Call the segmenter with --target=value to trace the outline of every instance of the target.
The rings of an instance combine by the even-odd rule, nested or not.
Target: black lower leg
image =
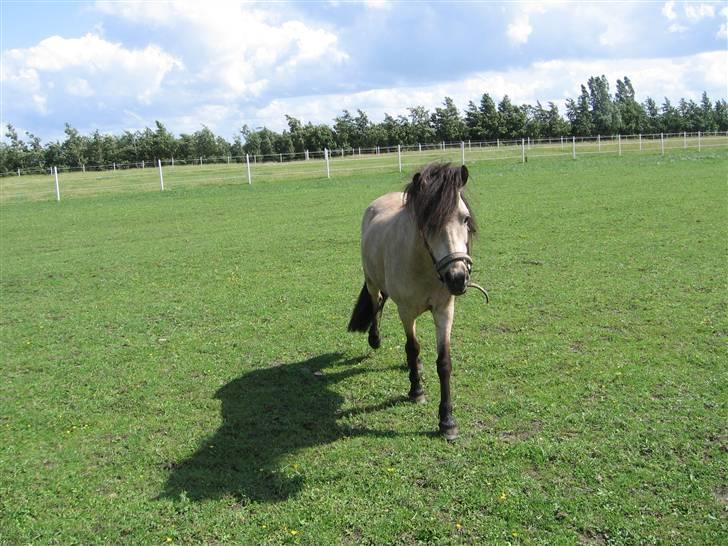
[[[369,345],[374,349],[378,349],[381,345],[381,340],[379,330],[379,325],[381,318],[383,307],[387,299],[387,295],[383,293],[379,300],[369,331],[368,338]]]
[[[452,406],[450,390],[450,376],[452,367],[449,349],[446,348],[440,351],[437,361],[437,368],[440,385],[440,393],[441,395],[439,409],[439,427],[440,431],[446,438],[451,439],[456,437],[458,433],[457,425],[452,415]]]
[[[420,350],[420,346],[417,340],[414,336],[407,336],[407,341],[405,347],[409,372],[409,377],[411,386],[409,394],[410,399],[417,402],[424,401],[424,390],[421,381],[421,373],[422,365],[419,356]]]

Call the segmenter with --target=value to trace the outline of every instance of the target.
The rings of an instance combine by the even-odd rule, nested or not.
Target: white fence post
[[[575,136],[572,136],[572,155],[573,159],[576,159],[576,153],[575,140]]]
[[[461,141],[461,149],[462,161],[462,165],[465,165],[465,148],[464,141]]]
[[[172,155],[171,160],[171,166],[174,167],[174,158]]]
[[[701,133],[702,132],[698,131],[698,150],[700,153],[701,149]]]
[[[639,150],[641,153],[642,149],[642,136],[640,132],[639,137]]]
[[[253,184],[252,183],[252,180],[250,167],[249,158],[249,154],[246,154],[246,162],[248,181],[249,185]]]
[[[329,157],[329,153],[327,148],[324,149],[324,154],[325,158],[327,175],[327,179],[330,179],[330,174]]]
[[[497,148],[501,147],[500,146],[500,141],[498,137],[497,142]]]
[[[21,176],[20,168],[18,168],[17,171],[18,176]]]
[[[397,148],[398,152],[398,156],[399,172],[402,173],[402,166],[401,149],[401,145],[398,144]]]
[[[661,155],[664,155],[664,133],[661,133]]]
[[[561,145],[561,150],[563,153],[564,149],[564,141],[563,136],[560,137]]]
[[[161,191],[164,191],[164,186],[163,171],[161,161],[161,159],[158,159],[158,166],[159,170],[160,180]]]
[[[525,163],[525,139],[522,138],[522,163]]]
[[[200,162],[200,166],[204,165],[203,164],[203,160],[201,156],[199,159]]]
[[[114,161],[113,166],[113,170],[116,171],[116,164]]]
[[[84,163],[82,166],[82,170],[84,174],[86,172],[85,165]]]
[[[621,134],[618,134],[618,155],[620,156],[622,155],[621,138]]]
[[[601,152],[601,140],[600,135],[597,136],[598,152]]]
[[[57,167],[54,166],[53,171],[54,169],[55,187],[55,188],[57,200],[59,203],[61,199],[60,194],[59,184]]]
[[[422,151],[422,147],[421,143],[418,143],[419,150],[420,154]]]
[[[687,149],[687,134],[685,130],[684,133],[684,149]]]

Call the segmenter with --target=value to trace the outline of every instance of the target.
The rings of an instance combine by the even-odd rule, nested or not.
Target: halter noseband
[[[434,267],[441,282],[445,282],[443,276],[443,272],[452,262],[461,261],[465,263],[469,274],[472,270],[473,260],[466,252],[454,252],[447,255],[438,261],[435,257],[433,252],[423,232],[421,232],[423,242],[431,258]]]

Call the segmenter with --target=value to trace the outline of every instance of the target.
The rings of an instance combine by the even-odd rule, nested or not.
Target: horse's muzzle
[[[443,273],[443,280],[449,291],[452,295],[457,296],[464,294],[467,288],[469,281],[469,273],[466,266],[461,262],[456,262]]]

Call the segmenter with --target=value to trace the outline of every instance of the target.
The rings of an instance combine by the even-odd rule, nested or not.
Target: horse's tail
[[[361,291],[358,299],[354,307],[348,327],[348,332],[366,332],[370,327],[375,316],[375,311],[372,300],[365,283]]]

